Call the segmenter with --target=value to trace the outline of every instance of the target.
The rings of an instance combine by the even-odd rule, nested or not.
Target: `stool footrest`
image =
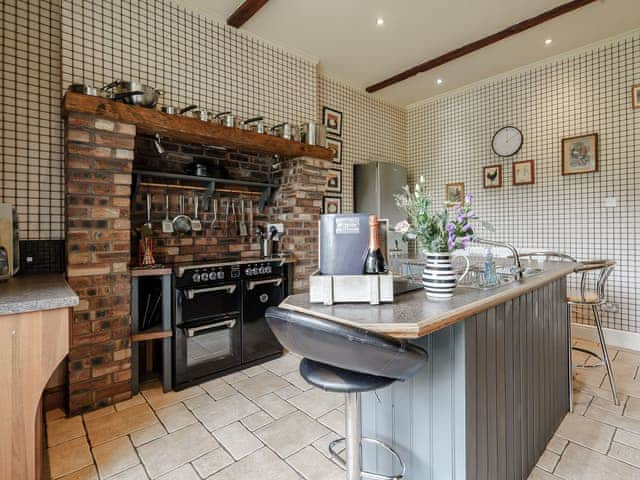
[[[373,472],[361,471],[361,477],[373,480],[403,480],[406,471],[406,467],[398,453],[385,443],[381,441],[366,437],[361,438],[362,443],[367,443],[374,444],[388,451],[399,463],[401,467],[401,473],[392,475],[384,475]],[[332,457],[344,468],[346,464],[345,460],[340,454],[344,449],[344,447],[338,451],[336,448],[339,444],[343,444],[345,441],[345,437],[332,441],[329,445],[329,451]]]
[[[603,358],[595,352],[581,347],[577,347],[573,346],[572,350],[578,351],[594,357],[598,359],[601,362],[591,365],[587,365],[583,363],[580,367],[585,368],[589,368],[600,367],[605,365],[605,362]]]

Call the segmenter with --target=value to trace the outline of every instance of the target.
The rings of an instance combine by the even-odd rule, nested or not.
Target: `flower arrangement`
[[[407,215],[407,220],[400,222],[395,226],[394,230],[403,234],[405,239],[416,239],[425,251],[442,253],[451,252],[459,248],[466,249],[473,239],[474,231],[470,221],[478,218],[473,208],[473,195],[466,195],[463,204],[455,207],[452,219],[446,207],[435,210],[431,199],[424,188],[424,177],[420,177],[420,181],[415,187],[415,192],[411,192],[408,186],[403,187],[403,193],[394,195],[397,206]]]

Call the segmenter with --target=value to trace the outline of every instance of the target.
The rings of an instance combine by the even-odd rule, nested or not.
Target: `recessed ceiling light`
[[[380,18],[377,18],[376,23],[378,26],[382,26],[384,23],[384,19],[382,17],[378,17]]]
[[[552,39],[551,38],[547,38],[549,39],[546,39],[544,43],[546,44],[544,45],[550,45],[552,43]]]
[[[439,78],[436,81],[437,84],[439,85],[443,84],[443,79]]]

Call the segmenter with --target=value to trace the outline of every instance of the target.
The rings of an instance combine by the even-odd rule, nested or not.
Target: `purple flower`
[[[456,221],[459,223],[463,223],[465,220],[465,215],[461,214],[456,217]]]
[[[468,237],[464,237],[461,242],[463,250],[464,249],[466,249],[469,245],[471,243],[471,239]]]
[[[451,222],[449,222],[446,226],[446,230],[451,234],[453,234],[455,232],[456,228],[456,226]]]
[[[467,213],[467,217],[473,219],[477,218],[476,212],[472,210]]]
[[[472,203],[474,199],[474,196],[471,194],[466,194],[465,197],[465,203]]]
[[[468,232],[471,231],[472,227],[471,224],[467,223],[463,225],[462,229],[464,232]]]
[[[455,240],[455,236],[454,239],[451,239],[451,237],[448,241],[448,248],[449,250],[453,250],[454,249],[456,244]]]

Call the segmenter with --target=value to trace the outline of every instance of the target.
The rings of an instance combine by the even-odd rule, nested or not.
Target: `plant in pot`
[[[420,176],[420,182],[416,184],[414,192],[410,191],[409,187],[405,186],[401,194],[394,195],[397,206],[407,215],[407,220],[400,222],[395,226],[394,230],[402,233],[405,239],[416,239],[426,258],[426,262],[422,278],[426,294],[430,298],[444,299],[452,297],[458,279],[451,260],[451,254],[458,249],[466,249],[473,239],[474,231],[470,221],[478,218],[472,207],[473,195],[466,195],[463,204],[456,206],[452,216],[446,207],[437,210],[425,189],[424,178]],[[467,266],[460,280],[465,276],[469,269],[469,259],[464,256]]]

